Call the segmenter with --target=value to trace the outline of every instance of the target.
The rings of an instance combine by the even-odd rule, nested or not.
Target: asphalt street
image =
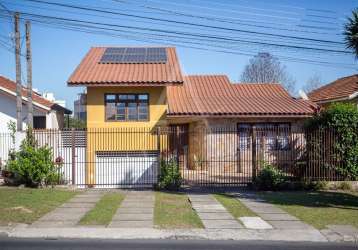
[[[265,250],[269,249],[280,250],[316,249],[329,250],[337,249],[342,250],[358,250],[358,243],[313,243],[305,242],[293,243],[289,242],[245,241],[221,241],[193,240],[92,240],[60,239],[26,239],[4,238],[0,238],[0,249],[3,250],[11,249],[24,250],[31,250],[33,249],[40,250],[44,249],[49,250],[67,250],[71,249],[80,250],[90,250],[94,249],[107,250],[117,249],[124,250],[128,249],[135,250],[170,250],[182,249],[209,250],[231,250],[236,249]]]

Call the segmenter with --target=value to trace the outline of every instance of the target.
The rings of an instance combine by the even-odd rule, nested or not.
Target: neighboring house
[[[33,118],[34,129],[54,129],[63,128],[65,114],[71,114],[71,111],[59,105],[48,100],[34,91],[32,96],[34,109]],[[8,132],[7,124],[11,121],[16,122],[16,83],[10,79],[0,76],[0,132]],[[22,113],[23,129],[25,129],[27,125],[27,90],[23,86],[22,91]]]
[[[347,102],[356,104],[358,108],[358,75],[353,75],[345,77],[337,79],[333,82],[323,86],[313,91],[308,94],[308,98],[312,101],[323,107],[327,107],[330,104],[336,102]]]
[[[87,142],[87,180],[94,184],[105,175],[110,175],[110,167],[122,157],[130,157],[135,162],[148,162],[156,161],[155,152],[157,148],[155,132],[153,138],[145,139],[131,135],[131,129],[147,129],[154,132],[157,126],[173,126],[190,129],[203,128],[207,129],[221,127],[230,128],[249,128],[253,126],[259,127],[265,125],[275,127],[284,127],[291,130],[301,126],[304,120],[312,116],[315,111],[315,105],[308,101],[293,98],[280,84],[235,84],[230,82],[227,76],[221,75],[183,75],[175,48],[171,47],[160,48],[144,47],[139,48],[131,47],[93,47],[87,54],[68,80],[68,86],[85,86],[87,90],[87,98],[86,102],[88,135]],[[209,140],[209,136],[197,134],[184,140],[189,151],[189,166],[201,147],[206,144],[205,156],[214,162],[216,157],[231,157],[237,154],[237,132],[232,134],[224,135],[214,142],[204,143]],[[91,132],[99,128],[121,128],[121,133],[103,133],[99,135]],[[232,149],[223,149],[221,140],[233,140]],[[108,161],[113,164],[105,168],[109,171],[105,173],[96,170],[98,164],[104,166]],[[239,137],[248,139],[250,135],[243,132]],[[189,169],[194,167],[184,166]]]
[[[78,95],[78,99],[74,101],[74,118],[78,119],[79,120],[86,121],[87,117],[86,106],[86,93],[81,93]]]

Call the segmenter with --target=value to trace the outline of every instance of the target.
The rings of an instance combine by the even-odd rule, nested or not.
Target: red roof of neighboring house
[[[65,113],[71,113],[71,111],[55,103],[54,103],[39,95],[34,92],[33,91],[32,98],[34,103],[36,106],[36,103],[44,106],[50,109],[56,109],[56,110],[60,109],[65,111]],[[16,94],[16,83],[13,81],[5,77],[1,76],[0,77],[0,87],[4,88],[11,92]],[[27,89],[23,87],[22,88],[22,96],[27,98]]]
[[[193,76],[186,76],[183,85],[167,86],[167,95],[169,108],[168,112],[168,116],[188,116],[195,115],[218,116],[254,116],[258,115],[277,116],[310,116],[314,113],[315,105],[311,102],[293,98],[289,94],[280,84],[231,84],[227,76],[221,75],[197,75]]]
[[[345,77],[338,79],[335,81],[331,83],[314,90],[308,94],[309,99],[315,102],[321,102],[340,99],[348,99],[350,95],[351,95],[356,92],[358,92],[358,75],[353,75],[351,76]]]
[[[182,83],[183,79],[175,48],[171,47],[166,47],[167,59],[166,63],[99,63],[107,47],[92,47],[90,50],[68,80],[68,84],[72,86],[83,85],[130,85],[136,84],[141,85],[164,85],[168,83]]]

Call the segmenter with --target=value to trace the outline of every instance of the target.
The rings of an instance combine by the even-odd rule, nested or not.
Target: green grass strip
[[[68,200],[78,193],[74,191],[54,189],[44,189],[14,188],[0,187],[0,225],[7,225],[13,223],[23,223],[30,224]]]
[[[187,195],[183,194],[171,193],[157,192],[156,195],[155,206],[154,219],[154,223],[161,228],[169,229],[173,229],[175,228],[179,229],[194,228],[204,228],[204,227],[200,219],[196,213],[192,208]]]
[[[249,209],[244,205],[235,197],[225,194],[215,194],[214,197],[231,213],[237,220],[239,217],[252,216],[256,216],[256,214]]]
[[[111,193],[105,194],[92,210],[91,210],[83,217],[82,218],[79,223],[81,225],[107,225],[111,222],[112,218],[116,212],[121,202],[124,198],[123,194],[116,192]]]
[[[319,229],[323,229],[328,225],[350,225],[358,227],[358,193],[342,192],[317,191],[315,192],[264,192],[260,193],[260,196],[269,202],[278,206],[287,212],[295,216],[301,220]]]

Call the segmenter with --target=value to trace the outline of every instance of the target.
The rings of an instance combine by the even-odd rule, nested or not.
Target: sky
[[[133,1],[111,0],[46,1],[90,7],[101,10],[137,15],[153,18],[153,20],[123,16],[115,14],[91,12],[21,0],[0,0],[1,5],[11,11],[68,18],[74,18],[93,22],[110,23],[112,28],[118,29],[117,25],[133,26],[148,29],[159,29],[174,32],[185,32],[245,40],[241,42],[220,41],[216,42],[192,39],[170,39],[163,35],[160,40],[155,40],[151,34],[143,35],[136,35],[136,30],[132,28],[110,35],[87,33],[60,28],[60,23],[48,24],[32,21],[33,87],[42,92],[54,92],[56,99],[65,99],[68,108],[73,109],[73,101],[83,89],[78,87],[68,87],[66,82],[91,46],[160,45],[175,45],[184,74],[226,74],[235,83],[240,81],[240,75],[252,56],[260,52],[269,52],[280,59],[296,82],[296,90],[300,89],[312,75],[319,74],[325,84],[338,78],[357,73],[358,65],[352,54],[309,49],[307,47],[344,51],[342,31],[343,25],[353,9],[358,7],[358,2],[351,0],[269,0],[231,0],[177,0],[173,1],[155,0],[137,0]],[[13,23],[3,8],[0,17],[0,42],[8,46],[0,46],[0,74],[15,81],[15,57],[12,47]],[[22,58],[22,81],[26,85],[26,61]],[[195,24],[200,25],[186,25],[158,21],[156,18]],[[22,52],[25,53],[24,24],[21,20]],[[289,46],[266,45],[265,44],[284,44]],[[291,37],[304,37],[302,41]],[[321,41],[332,41],[337,43],[325,43]],[[156,33],[150,30],[146,33]],[[208,28],[209,25],[216,28]]]

